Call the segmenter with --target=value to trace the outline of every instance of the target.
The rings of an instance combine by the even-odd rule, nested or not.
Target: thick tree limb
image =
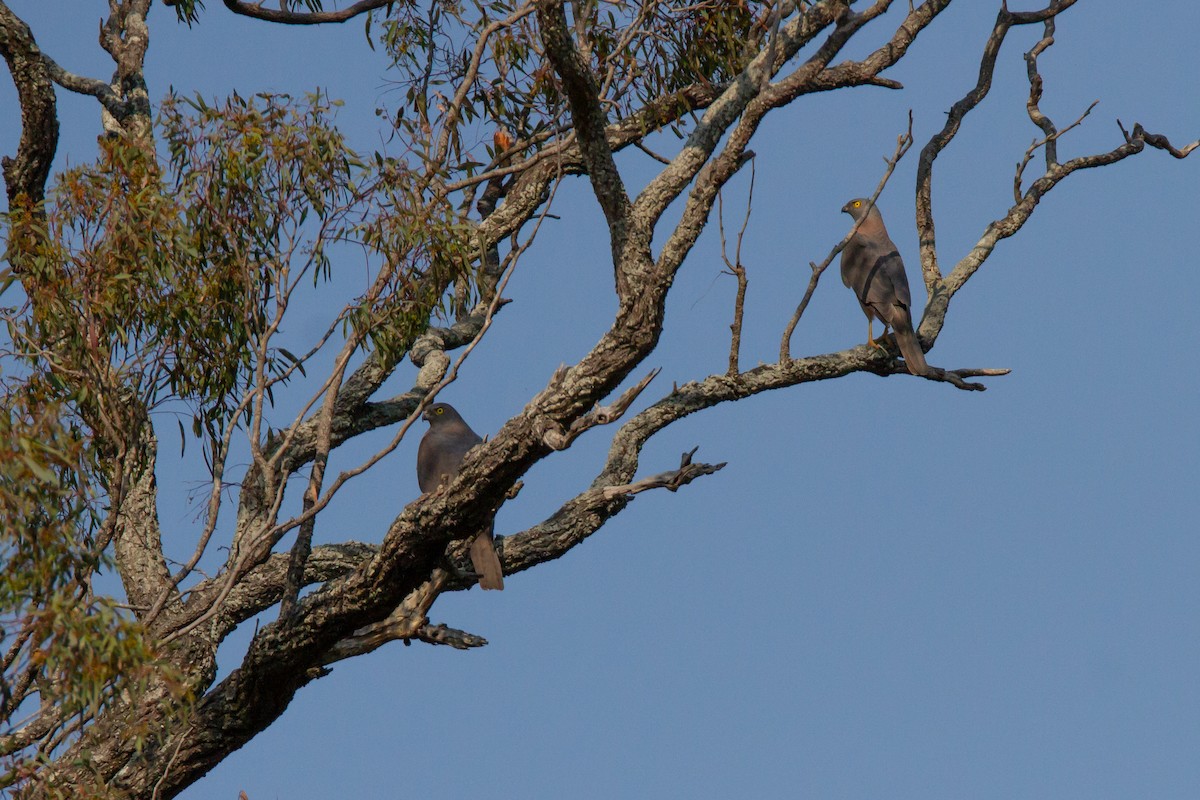
[[[282,599],[289,561],[288,553],[276,553],[265,562],[249,571],[229,594],[220,618],[218,630],[222,635],[232,630],[239,624],[272,607]],[[377,550],[375,546],[351,541],[338,544],[315,546],[305,564],[303,585],[323,584],[341,577],[361,565],[364,560],[374,555]]]
[[[115,92],[110,84],[101,80],[78,75],[64,69],[47,55],[43,54],[43,59],[54,82],[65,89],[75,93],[95,97],[114,118],[123,118],[134,110]]]
[[[641,260],[642,251],[649,252],[645,243],[633,245],[634,255],[626,252],[631,245],[628,231],[631,204],[613,157],[606,133],[607,121],[600,105],[600,92],[589,68],[580,55],[569,32],[562,0],[537,0],[536,6],[542,39],[547,56],[562,80],[583,162],[595,195],[604,213],[609,229],[618,294],[625,295],[630,259]]]
[[[310,25],[334,23],[341,23],[363,14],[387,6],[395,0],[361,0],[341,10],[306,12],[295,12],[285,8],[275,9],[265,8],[263,2],[254,3],[242,2],[238,0],[223,0],[224,6],[230,11],[236,14],[270,22],[288,25]],[[177,0],[163,0],[167,6],[176,5]]]
[[[45,186],[57,147],[59,131],[55,97],[51,75],[29,27],[0,0],[0,54],[5,60],[17,90],[21,113],[21,134],[16,157],[4,156],[1,161],[9,205],[13,210],[20,205],[19,198],[32,205],[40,204],[45,198]]]

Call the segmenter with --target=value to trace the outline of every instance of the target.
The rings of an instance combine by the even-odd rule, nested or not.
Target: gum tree
[[[609,456],[598,475],[545,521],[499,542],[506,574],[552,562],[595,532],[645,490],[678,489],[723,467],[683,457],[677,468],[639,477],[641,447],[655,434],[687,415],[763,392],[857,373],[907,374],[894,347],[797,356],[790,337],[839,245],[818,265],[773,362],[743,369],[739,352],[746,274],[735,249],[726,262],[739,281],[727,370],[664,390],[637,414],[625,414],[655,377],[646,367],[664,329],[664,308],[675,277],[713,216],[723,186],[754,161],[750,141],[767,115],[817,92],[900,85],[885,74],[952,2],[931,0],[888,14],[892,2],[624,2],[417,3],[367,0],[329,9],[319,0],[286,0],[277,8],[232,0],[208,10],[197,0],[166,1],[154,24],[191,24],[205,14],[236,13],[273,26],[365,21],[368,38],[385,49],[405,98],[399,115],[383,122],[400,146],[380,155],[353,153],[334,125],[329,97],[236,96],[217,102],[169,95],[153,110],[144,76],[151,0],[110,0],[99,40],[115,64],[112,80],[72,74],[38,47],[36,33],[0,1],[0,47],[19,95],[22,137],[2,166],[7,194],[3,443],[5,580],[4,783],[26,796],[172,797],[277,719],[297,692],[336,663],[400,638],[469,649],[484,641],[427,618],[438,595],[473,585],[461,566],[465,543],[517,491],[526,472],[599,425],[614,425]],[[314,525],[341,487],[394,449],[504,309],[507,277],[531,247],[563,181],[587,181],[608,226],[616,307],[610,326],[582,358],[555,371],[521,411],[468,457],[459,480],[402,508],[375,545],[312,545]],[[1110,150],[1059,158],[1059,138],[1082,120],[1053,122],[1039,107],[1044,85],[1037,63],[1074,0],[1058,0],[1029,11],[1001,9],[980,54],[978,83],[953,103],[943,127],[914,153],[921,275],[930,298],[918,334],[933,349],[957,293],[1004,239],[1019,233],[1045,195],[1074,173],[1158,149],[1182,159],[1194,150],[1132,124]],[[969,113],[986,100],[1004,38],[1020,26],[1038,26],[1043,37],[1026,56],[1029,114],[1040,135],[1018,158],[1011,207],[980,225],[977,243],[957,264],[938,261],[933,169]],[[183,564],[166,559],[156,503],[161,455],[152,411],[185,407],[209,470],[203,522]],[[367,289],[331,313],[304,353],[281,345],[284,322],[329,279],[349,245],[370,265]],[[57,90],[87,95],[101,105],[104,123],[98,160],[49,177],[58,142]],[[277,606],[278,618],[258,630],[233,674],[216,682],[217,646],[241,623]],[[394,430],[390,444],[352,468],[328,471],[331,454],[363,433]],[[971,392],[1004,369],[933,370],[926,379]],[[615,156],[635,148],[657,161],[653,179],[632,187]],[[857,60],[841,55],[861,31],[885,27],[885,42]],[[879,191],[914,143],[910,123],[880,176]],[[388,398],[380,388],[395,375],[407,375],[412,389]],[[286,418],[274,409],[283,394],[301,411]],[[119,576],[120,590],[96,585],[102,573]]]

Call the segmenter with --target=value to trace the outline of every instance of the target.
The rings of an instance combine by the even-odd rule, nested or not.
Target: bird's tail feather
[[[470,546],[470,557],[474,571],[479,575],[479,584],[482,589],[502,590],[504,586],[502,567],[495,548],[490,528],[476,536]]]
[[[894,327],[895,338],[905,362],[909,372],[914,375],[923,375],[928,374],[929,368],[919,341],[913,330],[907,325]]]

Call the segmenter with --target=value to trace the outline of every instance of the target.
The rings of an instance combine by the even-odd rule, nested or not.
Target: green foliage
[[[190,26],[194,23],[198,21],[200,12],[204,7],[202,0],[171,0],[165,4],[174,6],[175,12],[178,20]]]
[[[0,557],[5,565],[0,583],[0,606],[6,618],[20,618],[25,604],[35,604],[70,586],[82,575],[96,569],[97,556],[88,554],[97,524],[84,476],[88,473],[90,456],[82,431],[65,421],[62,405],[39,399],[36,381],[21,391],[6,395],[0,421],[0,517],[5,521],[0,533]]]
[[[0,787],[33,779],[36,766],[104,711],[115,717],[137,695],[151,686],[176,720],[187,711],[188,677],[173,671],[159,645],[118,602],[94,593],[94,582],[107,579],[110,543],[122,534],[121,503],[153,448],[148,412],[164,403],[183,401],[194,411],[193,429],[216,453],[224,433],[252,418],[257,396],[270,401],[272,387],[291,378],[330,336],[299,357],[274,342],[296,293],[319,293],[354,253],[351,277],[366,277],[361,292],[328,311],[328,333],[340,329],[356,348],[375,347],[395,361],[435,315],[447,313],[448,287],[456,281],[465,299],[477,295],[473,274],[479,250],[465,217],[402,159],[379,154],[365,161],[350,149],[333,123],[333,103],[317,94],[299,102],[283,95],[234,96],[219,104],[170,96],[161,105],[159,128],[165,159],[120,136],[102,139],[98,160],[59,175],[45,208],[16,207],[6,217],[5,256],[12,268],[0,274],[8,341],[0,352],[0,559],[0,612],[7,646],[0,697],[0,725],[42,708],[49,726],[28,740],[0,739]],[[130,718],[122,734],[150,746],[162,732]]]
[[[179,398],[193,407],[195,434],[214,437],[251,413],[250,395],[258,389],[270,399],[272,386],[303,369],[303,359],[271,344],[295,291],[306,283],[317,285],[332,275],[331,247],[360,246],[377,267],[363,294],[337,315],[360,340],[388,350],[403,347],[441,310],[448,284],[458,279],[469,287],[476,247],[462,213],[437,196],[400,160],[379,155],[366,164],[349,148],[332,122],[333,103],[317,94],[299,103],[286,96],[259,95],[249,99],[235,95],[219,105],[171,96],[161,104],[160,126],[167,164],[122,138],[104,139],[98,161],[63,173],[54,187],[45,217],[19,210],[10,215],[9,258],[17,264],[33,312],[19,320],[10,313],[10,337],[46,348],[27,363],[52,377],[98,436],[118,452],[143,422],[129,410]]]
[[[730,80],[743,69],[749,56],[757,51],[757,42],[766,31],[769,12],[773,5],[766,3],[751,3],[744,0],[710,0],[701,3],[677,5],[664,15],[661,28],[666,34],[665,40],[655,39],[659,49],[653,62],[670,65],[662,78],[665,91],[674,91],[694,83],[723,83]]]
[[[267,344],[299,276],[311,270],[317,278],[329,274],[326,241],[343,233],[340,222],[359,199],[351,175],[355,159],[330,121],[330,105],[317,98],[307,105],[294,105],[289,98],[264,95],[250,101],[235,96],[219,108],[171,97],[162,104],[163,139],[169,155],[170,179],[164,179],[155,158],[119,137],[103,141],[99,161],[65,172],[55,186],[47,216],[47,234],[23,255],[24,284],[33,302],[31,340],[54,343],[52,372],[69,376],[74,400],[90,392],[95,409],[87,417],[107,419],[110,429],[97,431],[108,438],[122,440],[138,422],[122,418],[119,409],[102,407],[115,391],[134,394],[149,408],[168,396],[185,400],[196,408],[196,427],[216,434],[246,407],[243,396],[256,373],[281,376],[294,364]]]
[[[73,734],[68,724],[74,719],[92,718],[121,699],[144,690],[152,674],[167,684],[176,700],[186,695],[181,683],[165,671],[143,628],[109,599],[92,594],[92,577],[104,563],[101,547],[103,524],[85,478],[94,462],[87,438],[60,403],[48,398],[44,382],[33,380],[4,395],[0,418],[0,616],[6,646],[0,702],[0,723],[7,729],[18,716],[38,711],[51,717],[25,721],[35,726],[44,720],[48,735],[66,738]],[[8,785],[32,774],[40,755],[6,743],[0,753],[0,785]],[[129,734],[144,740],[153,733],[130,727]]]
[[[481,164],[472,151],[482,143],[491,157],[497,154],[487,143],[495,129],[507,129],[521,139],[544,139],[561,125],[566,104],[554,72],[544,57],[534,17],[526,16],[490,35],[475,74],[471,73],[474,50],[484,30],[515,12],[518,3],[476,0],[470,3],[442,2],[426,5],[398,2],[384,19],[380,38],[391,58],[403,100],[395,122],[424,156],[435,155],[438,135],[448,136],[448,163],[435,165],[446,170],[446,180],[471,177]],[[613,118],[630,116],[647,103],[659,100],[690,85],[723,84],[739,72],[768,30],[772,4],[747,0],[713,0],[640,3],[623,0],[603,3],[585,1],[569,4],[576,44],[604,80],[604,106]],[[448,94],[458,86],[465,86],[461,104],[454,106]]]
[[[449,203],[423,194],[418,176],[410,172],[403,162],[376,156],[376,163],[382,178],[377,182],[373,211],[352,232],[358,242],[371,251],[380,255],[385,266],[376,285],[350,310],[349,321],[355,331],[392,359],[401,357],[414,337],[424,332],[431,316],[448,317],[446,289],[453,281],[462,281],[469,302],[479,296],[472,263],[477,254],[471,227]]]
[[[250,101],[235,95],[218,107],[170,96],[161,106],[163,137],[173,178],[172,195],[181,200],[176,268],[181,273],[166,300],[168,335],[184,348],[173,361],[172,389],[178,396],[200,400],[204,424],[221,427],[256,368],[273,375],[284,374],[292,362],[268,347],[267,341],[286,308],[291,290],[307,271],[316,281],[328,276],[330,267],[324,245],[341,234],[341,221],[358,201],[352,170],[357,160],[331,122],[331,105],[315,95],[308,104],[294,104],[288,96],[258,95]]]

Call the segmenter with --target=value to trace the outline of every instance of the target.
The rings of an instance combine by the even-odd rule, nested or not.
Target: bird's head
[[[462,419],[458,413],[451,405],[444,403],[436,403],[427,408],[422,415],[422,418],[427,421],[433,426],[457,420],[461,423]]]
[[[867,198],[855,198],[846,203],[842,208],[841,211],[850,215],[856,222],[864,217],[867,213],[869,201]]]

